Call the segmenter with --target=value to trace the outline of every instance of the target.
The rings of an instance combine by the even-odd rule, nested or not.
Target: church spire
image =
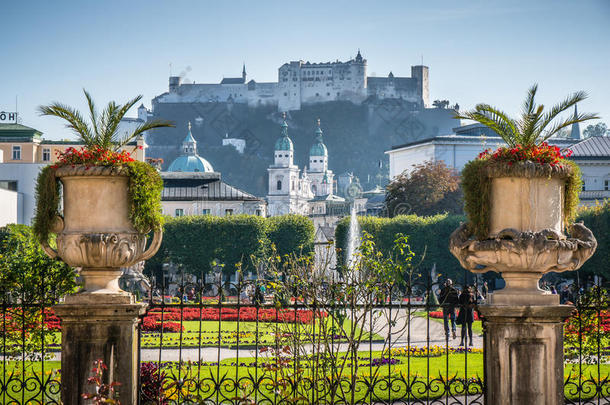
[[[570,139],[578,140],[582,139],[578,122],[576,122],[572,124],[572,126],[570,135]],[[573,120],[579,119],[578,118],[578,116],[577,105],[575,105],[574,112]]]
[[[242,75],[242,77],[244,81],[245,84],[246,78],[246,74],[245,61],[243,64]]]

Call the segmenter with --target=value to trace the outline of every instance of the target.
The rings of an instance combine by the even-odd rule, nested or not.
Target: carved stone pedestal
[[[96,360],[103,360],[109,369],[104,373],[105,383],[121,382],[117,388],[118,398],[122,404],[137,404],[137,378],[138,374],[137,351],[137,330],[138,316],[144,312],[146,306],[136,302],[131,294],[123,293],[115,294],[79,294],[67,297],[65,302],[54,307],[56,313],[62,320],[62,355],[61,359],[62,381],[62,400],[64,404],[85,404],[82,393],[95,393],[95,386],[87,383],[87,379],[92,375],[91,371]]]
[[[485,332],[484,348],[485,394],[485,403],[496,405],[555,405],[564,403],[563,376],[563,323],[575,308],[565,305],[542,305],[538,306],[520,305],[481,305],[478,309],[483,318],[483,325]]]

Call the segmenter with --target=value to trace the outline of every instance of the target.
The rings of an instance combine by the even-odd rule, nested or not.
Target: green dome
[[[312,145],[312,146],[310,150],[310,156],[328,156],[328,155],[327,149],[324,143],[319,142]]]
[[[203,172],[205,173],[214,171],[213,168],[209,162],[203,158],[197,155],[183,155],[174,160],[171,164],[168,169],[169,172]]]
[[[316,143],[313,144],[310,150],[310,156],[328,156],[328,152],[322,138],[323,133],[320,127],[320,120],[318,120],[318,126],[315,132],[316,136]]]
[[[278,151],[293,151],[294,148],[291,140],[288,136],[288,130],[287,132],[288,126],[285,120],[282,125],[282,131],[281,129],[282,136],[276,141],[275,146],[275,150]]]
[[[275,150],[278,151],[291,151],[295,148],[293,148],[293,144],[290,138],[286,136],[287,137],[282,137],[277,140],[275,144]]]

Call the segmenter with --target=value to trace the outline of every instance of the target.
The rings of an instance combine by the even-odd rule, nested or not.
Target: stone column
[[[136,303],[132,294],[78,294],[67,297],[65,302],[54,307],[56,313],[62,320],[62,354],[61,358],[62,402],[67,405],[87,403],[82,397],[82,393],[95,393],[95,386],[88,383],[87,379],[91,376],[94,362],[101,359],[109,368],[104,374],[104,383],[119,382],[120,384],[116,389],[121,404],[137,404],[138,354],[137,331],[138,316],[144,313],[146,304]]]
[[[563,323],[575,308],[565,305],[491,305],[479,305],[479,311],[483,318],[483,326],[485,333],[484,345],[485,403],[496,405],[555,405],[564,403],[563,376]]]

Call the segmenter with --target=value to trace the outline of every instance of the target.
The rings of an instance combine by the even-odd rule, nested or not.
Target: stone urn
[[[128,267],[153,256],[159,248],[162,238],[162,230],[155,230],[153,240],[146,250],[146,235],[137,231],[133,226],[129,218],[129,179],[127,170],[120,167],[88,166],[64,166],[57,169],[56,176],[63,184],[63,217],[57,217],[52,231],[57,234],[57,250],[52,249],[47,243],[43,243],[43,249],[52,258],[58,257],[70,266],[82,268],[80,274],[84,282],[84,289],[78,295],[98,294],[129,295],[119,288],[118,280],[121,275],[121,267]]]
[[[490,271],[500,272],[507,286],[491,295],[490,303],[499,304],[520,301],[535,305],[557,304],[559,299],[558,295],[552,296],[538,287],[538,283],[542,275],[548,272],[560,272],[578,269],[595,251],[597,243],[591,231],[580,223],[569,225],[569,238],[564,233],[565,186],[568,168],[557,168],[550,171],[541,165],[526,161],[512,173],[488,168],[486,174],[490,180],[489,199],[489,230],[487,239],[475,239],[469,229],[468,224],[461,225],[450,237],[450,250],[458,259],[463,267],[475,273],[484,273]]]

